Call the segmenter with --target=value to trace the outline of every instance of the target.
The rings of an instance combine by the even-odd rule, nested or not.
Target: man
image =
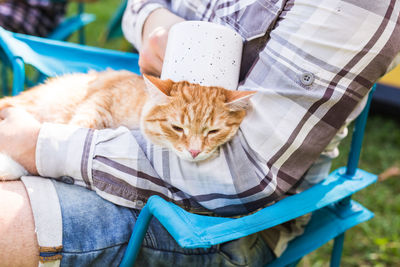
[[[59,24],[64,16],[65,15],[67,2],[61,1],[39,0],[6,0],[4,1],[0,1],[0,26],[10,31],[20,33],[44,37],[48,36]]]
[[[141,51],[140,65],[143,72],[159,74],[169,27],[183,19],[196,20],[207,20],[234,28],[246,40],[239,89],[260,91],[252,100],[253,109],[246,118],[237,136],[222,148],[223,152],[209,163],[199,167],[182,163],[172,155],[153,150],[137,132],[124,129],[95,131],[69,126],[47,124],[41,125],[26,114],[13,109],[1,111],[0,136],[0,148],[10,154],[33,174],[63,179],[67,182],[74,182],[96,191],[102,197],[117,204],[140,209],[152,190],[192,211],[206,211],[226,215],[244,214],[258,209],[321,180],[329,167],[329,159],[338,154],[334,144],[329,145],[336,135],[341,138],[346,134],[343,125],[362,108],[362,102],[374,82],[392,67],[400,50],[399,19],[400,3],[393,0],[379,1],[305,1],[159,1],[131,1],[128,5],[123,24],[125,36]],[[27,177],[23,179],[30,195],[42,260],[61,260],[62,264],[95,264],[100,261],[114,264],[120,260],[124,250],[116,244],[116,235],[130,236],[122,230],[115,235],[113,230],[131,227],[137,214],[135,210],[130,220],[128,215],[115,215],[114,227],[99,213],[100,198],[79,188],[38,178]],[[163,265],[192,266],[238,265],[261,266],[280,254],[298,227],[291,228],[287,238],[283,238],[282,232],[258,234],[204,250],[189,251],[178,248],[157,222],[153,222],[139,258],[139,265]],[[43,189],[52,194],[55,205],[45,211],[41,208],[44,204],[34,192]],[[62,228],[53,232],[36,218],[62,212],[62,223],[58,215],[49,216],[50,226],[62,224]],[[113,214],[126,213],[127,209],[107,206],[107,211]],[[201,172],[202,184],[194,186],[196,175]],[[21,252],[22,248],[15,246],[8,258]],[[12,229],[5,239],[10,240],[17,229]],[[88,228],[85,235],[80,234],[83,226]],[[91,219],[96,217],[96,227],[92,227]],[[55,239],[42,241],[54,233]],[[101,229],[102,239],[95,238]],[[114,240],[109,243],[105,242],[106,236]],[[63,234],[63,241],[59,240],[60,230]],[[35,236],[28,230],[27,237]],[[115,251],[106,250],[112,246]],[[33,245],[31,254],[35,253]]]

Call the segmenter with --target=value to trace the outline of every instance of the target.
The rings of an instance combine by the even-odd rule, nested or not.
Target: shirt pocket
[[[244,39],[248,41],[265,35],[270,27],[276,19],[280,11],[281,1],[273,0],[233,1],[218,1],[214,9],[215,11],[215,16],[224,24],[228,25],[239,33]]]

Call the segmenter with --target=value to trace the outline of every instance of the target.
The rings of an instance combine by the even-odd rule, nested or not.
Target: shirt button
[[[144,202],[141,200],[136,200],[135,203],[137,207],[143,207],[144,206]]]
[[[61,181],[67,184],[74,184],[74,179],[72,177],[68,176],[61,176],[60,179]]]
[[[313,74],[309,72],[306,72],[301,75],[301,83],[304,85],[308,86],[312,84],[315,78]]]

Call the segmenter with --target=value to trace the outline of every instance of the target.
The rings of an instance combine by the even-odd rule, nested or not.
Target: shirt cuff
[[[140,51],[142,42],[142,33],[144,24],[148,16],[155,10],[159,8],[166,8],[166,6],[159,3],[150,3],[143,6],[137,15],[133,14],[128,8],[124,15],[122,26],[122,28],[125,38],[134,45],[137,50]]]
[[[44,123],[39,133],[36,149],[36,165],[38,172],[41,176],[56,178],[63,176],[69,176],[79,180],[83,180],[87,185],[89,181],[88,172],[88,167],[91,163],[89,162],[91,151],[93,148],[92,142],[94,131],[90,129],[82,128],[76,126],[68,125]]]

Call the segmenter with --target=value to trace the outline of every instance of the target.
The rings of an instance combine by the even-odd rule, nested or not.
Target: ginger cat
[[[0,109],[12,106],[24,109],[33,115],[38,121],[67,124],[71,124],[94,129],[113,128],[124,126],[130,129],[139,128],[145,137],[152,143],[171,149],[182,159],[195,162],[207,159],[218,147],[231,139],[237,131],[245,115],[249,97],[256,93],[251,91],[232,91],[217,87],[208,87],[186,82],[174,82],[170,80],[161,80],[155,77],[147,76],[142,77],[128,71],[120,71],[109,70],[102,72],[90,72],[86,74],[71,74],[49,79],[46,83],[37,86],[17,96],[0,99]],[[0,153],[0,178],[8,180],[17,179],[21,176],[27,174],[26,170],[4,153]]]

